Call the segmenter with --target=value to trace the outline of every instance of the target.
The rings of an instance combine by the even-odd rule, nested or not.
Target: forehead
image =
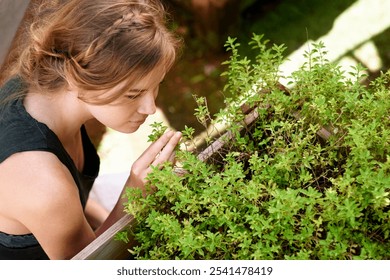
[[[131,79],[130,83],[125,81],[124,83],[131,87],[137,87],[142,86],[146,88],[153,88],[159,84],[163,79],[166,73],[166,72],[163,66],[158,66],[148,73],[147,73],[143,75],[141,74],[138,79]]]
[[[121,82],[106,92],[106,95],[114,94],[118,96],[129,91],[145,90],[152,89],[159,85],[163,79],[166,73],[164,67],[158,66],[148,73],[141,73],[143,72],[134,73],[125,80]]]

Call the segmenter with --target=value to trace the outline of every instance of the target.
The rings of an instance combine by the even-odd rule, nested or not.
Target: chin
[[[137,128],[128,128],[126,129],[114,129],[117,131],[121,133],[128,134],[130,134],[135,132],[139,129]]]
[[[120,128],[112,128],[115,130],[122,133],[128,134],[136,132],[139,128],[139,126],[124,126]]]

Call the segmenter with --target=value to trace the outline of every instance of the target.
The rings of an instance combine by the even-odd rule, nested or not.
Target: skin
[[[116,205],[110,214],[105,215],[95,203],[88,200],[87,207],[99,213],[95,218],[100,219],[107,217],[97,229],[93,230],[82,208],[79,198],[77,187],[69,171],[53,153],[40,151],[28,151],[14,154],[0,164],[0,231],[10,234],[22,234],[33,233],[40,243],[50,259],[67,259],[71,258],[124,215],[122,194],[126,191],[124,187]],[[56,133],[65,148],[80,171],[84,167],[84,161],[80,130],[81,125],[90,119],[95,118],[108,127],[124,133],[131,133],[137,130],[147,117],[156,111],[155,99],[158,93],[158,87],[165,74],[164,70],[156,68],[153,72],[140,80],[125,94],[110,104],[100,105],[92,105],[84,102],[78,98],[79,94],[77,88],[71,87],[67,90],[50,97],[46,95],[29,92],[24,102],[27,111],[36,119],[45,124]],[[181,133],[170,131],[148,147],[145,151],[132,165],[126,186],[144,189],[146,175],[151,171],[151,167],[174,159],[174,150],[181,137]],[[116,88],[99,94],[103,96],[112,93]]]

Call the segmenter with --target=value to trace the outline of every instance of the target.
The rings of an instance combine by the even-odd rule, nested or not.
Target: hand
[[[126,183],[126,186],[133,187],[137,187],[143,189],[146,181],[146,176],[151,170],[151,166],[158,166],[167,161],[174,162],[175,154],[174,150],[178,143],[181,137],[181,133],[177,132],[169,131],[164,134],[157,140],[150,145],[134,163],[132,167],[130,175]]]

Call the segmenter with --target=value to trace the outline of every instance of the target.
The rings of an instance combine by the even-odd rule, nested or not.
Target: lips
[[[143,124],[146,120],[148,116],[144,116],[140,115],[137,117],[140,117],[140,119],[131,120],[129,121],[130,123],[139,125]]]
[[[134,121],[130,121],[131,123],[140,124],[144,123],[145,122],[145,118],[144,120]]]

